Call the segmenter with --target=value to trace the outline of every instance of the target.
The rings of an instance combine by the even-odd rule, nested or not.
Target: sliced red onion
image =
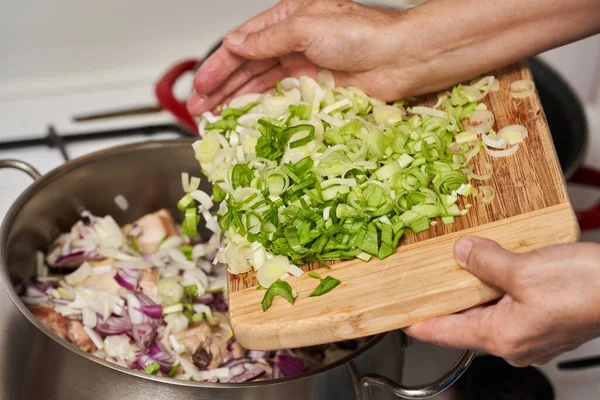
[[[272,378],[274,379],[283,378],[284,376],[279,366],[278,365],[274,365],[272,369]]]
[[[119,269],[114,277],[118,284],[128,290],[132,291],[136,290],[140,280],[141,275],[141,271],[137,269]]]
[[[265,374],[265,370],[263,369],[257,369],[259,368],[251,370],[247,370],[241,374],[232,377],[228,382],[238,383],[243,382],[248,382],[258,378]]]
[[[130,319],[128,315],[121,317],[112,316],[104,321],[99,319],[97,324],[95,328],[99,333],[106,335],[119,335],[131,331],[133,327]]]
[[[152,305],[144,306],[141,307],[141,311],[147,316],[154,319],[159,319],[162,317],[162,313],[163,309],[161,305],[157,305],[156,304]]]
[[[246,363],[250,363],[254,361],[249,358],[245,357],[240,357],[242,358],[238,358],[230,360],[220,366],[220,367],[225,368],[230,368],[230,369],[239,365],[242,365]]]
[[[67,305],[71,302],[70,301],[60,298],[61,299],[51,298],[50,299],[54,304],[63,305]]]
[[[245,368],[244,364],[240,364],[229,368],[230,370],[230,375],[233,377],[240,375],[247,371],[246,366]]]
[[[138,368],[142,370],[144,369],[153,362],[155,362],[159,365],[162,372],[166,374],[170,371],[173,365],[174,359],[155,341],[150,351],[151,352],[142,351],[138,351],[136,354],[136,361]],[[154,354],[151,353],[154,351]]]
[[[55,263],[56,266],[61,267],[76,267],[86,261],[98,259],[98,252],[94,249],[88,248],[84,250],[78,250],[68,254],[58,257]]]
[[[156,335],[156,329],[150,325],[144,324],[134,325],[132,330],[133,332],[133,337],[137,346],[142,349],[149,349],[153,342]]]
[[[275,360],[276,365],[278,366],[284,376],[290,376],[299,374],[303,372],[305,368],[305,364],[303,359],[297,357],[285,355],[278,355]]]
[[[161,320],[159,319],[150,317],[143,312],[143,307],[148,306],[152,306],[156,304],[148,297],[144,294],[140,292],[130,292],[127,296],[127,309],[132,322],[134,325],[141,324],[155,324]]]

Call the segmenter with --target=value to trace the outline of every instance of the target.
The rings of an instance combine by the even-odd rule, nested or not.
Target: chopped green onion
[[[177,205],[177,206],[180,211],[184,211],[189,208],[193,206],[194,208],[195,202],[194,198],[189,194],[185,194],[179,201]]]
[[[313,271],[309,271],[311,272],[308,272],[308,275],[313,278],[321,280],[322,279],[320,275],[317,273]]]
[[[141,254],[143,254],[142,253],[137,244],[137,243],[136,239],[134,235],[130,235],[130,244],[132,248],[136,253]]]
[[[184,286],[184,289],[186,294],[191,301],[195,300],[198,296],[198,286],[195,284],[191,284],[193,285]]]
[[[153,362],[147,366],[144,370],[144,373],[152,375],[157,375],[160,370],[160,366],[158,363],[154,362]]]
[[[291,286],[287,282],[278,280],[273,283],[266,291],[264,297],[262,301],[262,308],[265,312],[271,305],[274,297],[277,296],[283,297],[285,299],[291,304],[293,305],[295,301]]]
[[[309,297],[313,297],[320,296],[329,292],[339,285],[341,282],[338,280],[330,276],[325,277],[327,278],[322,279],[319,285],[315,289],[309,296]]]

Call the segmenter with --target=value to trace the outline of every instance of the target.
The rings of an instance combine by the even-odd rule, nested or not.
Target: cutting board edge
[[[382,316],[371,320],[370,326],[365,326],[362,322],[366,313],[382,312],[376,307],[353,311],[350,316],[341,311],[321,315],[305,317],[298,315],[302,307],[307,307],[306,301],[312,301],[311,309],[331,303],[334,292],[323,297],[306,298],[306,291],[299,291],[300,296],[293,310],[285,301],[276,301],[259,324],[250,324],[245,321],[257,320],[243,311],[249,308],[258,310],[263,293],[251,288],[231,293],[230,296],[239,298],[229,303],[239,305],[230,309],[231,326],[240,344],[245,347],[257,350],[269,350],[283,348],[294,348],[367,336],[402,328],[431,317],[447,315],[495,300],[503,293],[485,284],[466,271],[461,269],[455,279],[462,282],[459,290],[437,290],[419,308],[404,314],[394,314],[391,318]],[[429,252],[442,251],[450,255],[439,270],[448,270],[450,263],[455,263],[451,256],[452,246],[457,237],[474,234],[496,240],[508,249],[515,251],[527,251],[553,244],[576,242],[580,236],[579,226],[570,202],[560,204],[513,217],[408,245],[402,252],[404,259],[409,259],[412,252],[418,252],[426,246]],[[387,305],[400,308],[409,306],[414,299],[400,299]],[[343,281],[344,277],[340,275],[344,263],[333,266],[329,272]],[[510,225],[510,234],[503,234],[502,228]],[[302,319],[303,325],[290,323],[296,319]],[[298,279],[307,282],[310,278],[304,276]],[[347,308],[343,303],[338,310]],[[523,235],[514,234],[518,229]],[[448,301],[440,302],[440,296]],[[531,226],[539,227],[532,231]],[[558,233],[554,228],[561,227]],[[277,322],[277,316],[283,317]]]

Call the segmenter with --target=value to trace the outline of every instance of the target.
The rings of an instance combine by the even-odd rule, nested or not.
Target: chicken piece
[[[159,279],[159,272],[156,268],[151,270],[142,270],[139,285],[140,290],[147,296],[155,302],[159,303],[157,286]]]
[[[71,320],[68,324],[68,328],[67,337],[68,341],[72,343],[81,349],[87,352],[94,352],[96,349],[94,343],[85,331],[83,327],[82,323],[76,320]]]
[[[175,334],[175,338],[180,342],[185,345],[188,350],[193,354],[206,342],[207,338],[212,337],[212,331],[210,325],[205,321],[201,321],[184,330]]]
[[[95,289],[109,293],[115,296],[120,296],[120,292],[119,290],[121,287],[114,278],[116,271],[113,271],[101,274],[91,275],[77,285],[78,286],[83,286],[95,288]]]
[[[28,309],[48,328],[59,336],[64,339],[67,337],[68,329],[69,322],[70,320],[58,313],[52,308],[45,307],[41,306],[35,306]]]
[[[128,227],[125,227],[124,232],[127,235],[134,226],[139,228],[141,233],[136,238],[136,243],[140,251],[144,254],[151,254],[155,252],[158,246],[163,239],[168,236],[176,235],[177,232],[174,221],[170,213],[166,209],[162,209],[157,212],[150,214],[148,214],[138,220],[132,225]]]

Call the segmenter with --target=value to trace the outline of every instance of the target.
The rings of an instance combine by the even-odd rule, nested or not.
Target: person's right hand
[[[506,292],[504,296],[497,304],[479,307],[454,315],[431,319],[407,328],[405,332],[416,339],[450,347],[478,349],[504,358],[513,365],[545,364],[562,353],[576,348],[585,342],[600,336],[600,245],[591,243],[563,244],[519,254],[505,250],[493,241],[474,237],[466,237],[458,240],[455,247],[455,257],[462,266],[483,281]]]
[[[322,68],[332,70],[337,86],[358,86],[371,95],[387,101],[401,99],[408,93],[415,94],[410,82],[419,82],[418,75],[426,73],[426,68],[415,68],[421,63],[413,58],[424,51],[407,51],[410,41],[396,33],[395,26],[402,19],[404,12],[359,4],[348,0],[282,0],[272,8],[253,18],[225,37],[223,45],[201,65],[195,76],[194,85],[195,92],[188,101],[188,108],[193,115],[199,115],[227,101],[236,95],[252,92],[263,92],[273,87],[276,81],[288,76],[314,75]],[[418,89],[422,93],[428,92],[428,88],[424,85]]]

